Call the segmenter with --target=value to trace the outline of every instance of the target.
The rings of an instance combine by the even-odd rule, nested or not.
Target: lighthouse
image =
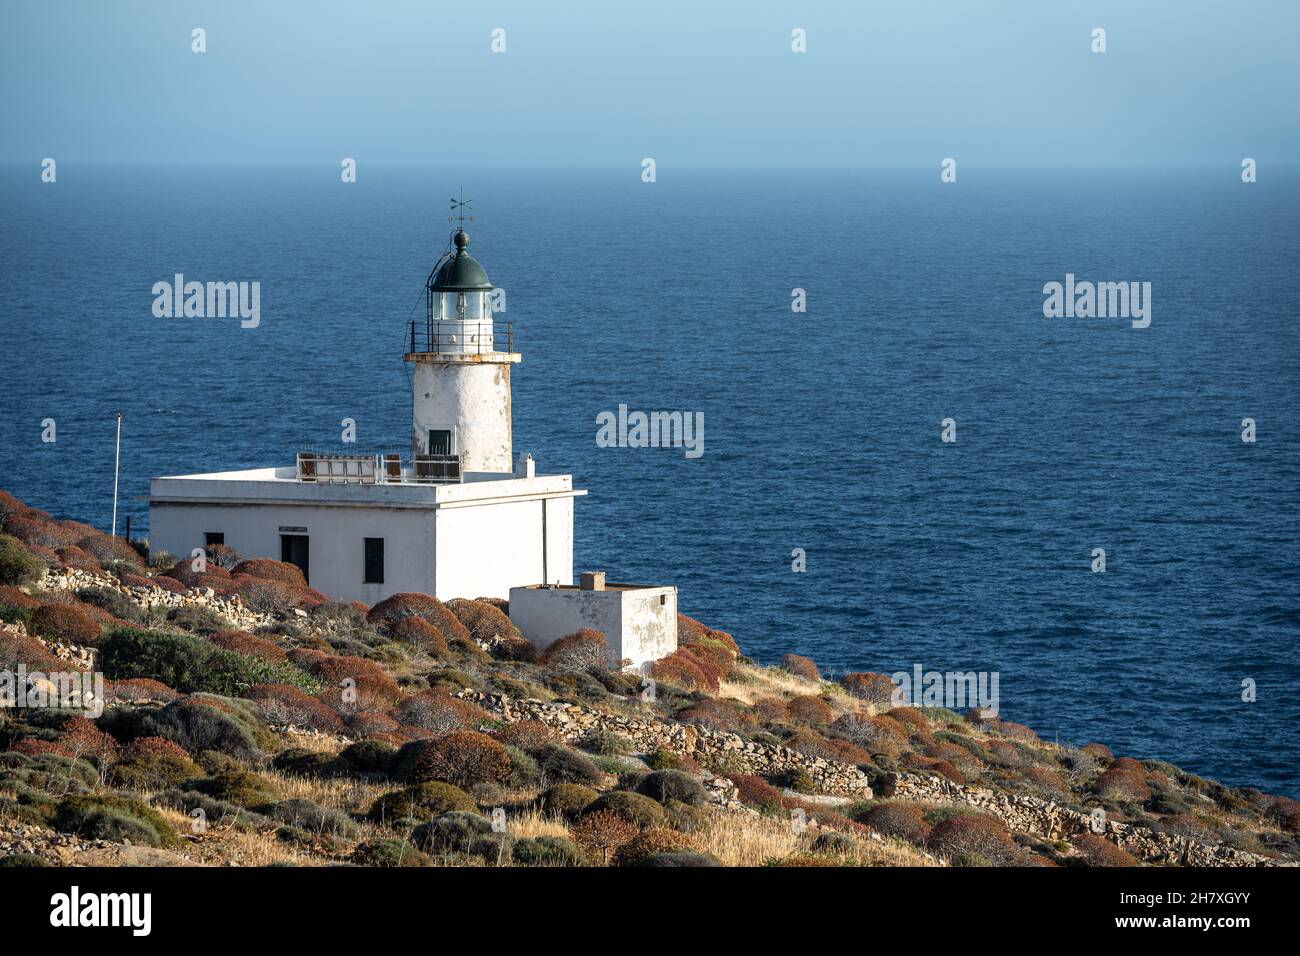
[[[499,297],[482,266],[467,252],[470,240],[462,222],[451,237],[450,248],[436,263],[426,282],[427,312],[423,327],[412,321],[405,361],[412,365],[413,415],[412,454],[418,466],[423,461],[431,471],[456,458],[463,474],[512,472],[511,367],[523,357],[513,350],[513,327],[496,328],[492,308]]]

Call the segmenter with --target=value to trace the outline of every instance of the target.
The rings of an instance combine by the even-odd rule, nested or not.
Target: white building
[[[675,587],[606,583],[604,572],[583,572],[579,585],[512,587],[509,599],[511,621],[541,650],[583,627],[604,633],[610,664],[625,662],[636,668],[670,654],[677,649],[677,591]]]
[[[150,488],[150,547],[184,557],[215,542],[225,544],[246,558],[267,557],[290,562],[302,569],[311,586],[334,597],[371,604],[400,591],[424,592],[440,598],[508,597],[512,587],[540,584],[572,585],[574,498],[587,492],[573,489],[571,475],[537,476],[530,456],[512,457],[510,372],[522,356],[513,351],[512,328],[495,328],[490,304],[493,288],[481,266],[467,253],[468,237],[461,228],[426,282],[428,307],[423,327],[413,321],[405,360],[414,366],[412,457],[403,463],[399,455],[298,453],[295,466],[156,478]]]

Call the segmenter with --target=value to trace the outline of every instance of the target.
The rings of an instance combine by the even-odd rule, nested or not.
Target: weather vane
[[[475,222],[475,216],[466,216],[464,212],[472,207],[470,205],[473,200],[465,200],[463,196],[463,187],[460,191],[460,199],[453,197],[450,200],[450,208],[454,214],[448,216],[448,222],[459,221],[462,232],[465,222]]]

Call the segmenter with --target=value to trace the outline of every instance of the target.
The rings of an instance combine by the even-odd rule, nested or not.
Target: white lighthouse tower
[[[462,221],[450,240],[455,249],[444,254],[427,279],[427,314],[423,329],[413,322],[405,360],[413,365],[413,426],[412,455],[435,470],[440,463],[456,457],[463,474],[512,472],[511,366],[522,359],[513,349],[512,329],[495,330],[492,311],[494,290],[482,266],[467,251],[469,240]]]

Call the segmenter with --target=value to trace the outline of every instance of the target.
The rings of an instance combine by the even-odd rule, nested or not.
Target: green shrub
[[[541,774],[538,762],[530,755],[519,748],[508,745],[504,745],[511,764],[511,770],[507,785],[514,789],[526,789],[536,786],[540,780]]]
[[[98,667],[113,679],[148,678],[187,693],[204,692],[233,697],[249,687],[261,684],[288,684],[308,693],[320,691],[320,684],[297,668],[287,664],[273,664],[263,659],[234,653],[192,635],[117,627],[101,642]]]
[[[137,754],[129,757],[112,768],[110,779],[116,788],[136,790],[155,790],[168,788],[201,775],[201,770],[190,758],[164,754]]]
[[[302,798],[292,798],[275,804],[262,812],[272,819],[315,835],[325,835],[345,840],[355,839],[360,834],[360,828],[348,815],[338,810],[322,807],[310,799]]]
[[[261,725],[254,705],[246,701],[207,695],[194,695],[173,702],[161,708],[154,707],[134,709],[116,708],[107,710],[99,720],[100,726],[119,739],[129,740],[140,737],[159,736],[175,742],[191,754],[213,751],[241,761],[260,759],[262,748],[274,745],[274,737]]]
[[[474,812],[477,808],[474,799],[467,793],[454,785],[440,781],[430,781],[383,795],[374,802],[369,812],[369,819],[381,823],[413,818],[426,819],[454,811]]]
[[[257,774],[244,770],[229,770],[218,773],[211,777],[190,781],[182,789],[196,791],[217,800],[245,807],[254,807],[274,802],[275,796],[271,782]]]
[[[226,802],[209,797],[197,791],[172,789],[159,794],[152,802],[156,805],[178,810],[197,820],[201,818],[207,825],[217,827],[232,826],[241,830],[254,830],[262,832],[274,827],[274,821],[263,815]]]
[[[37,855],[29,853],[16,853],[0,858],[0,867],[8,868],[21,867],[48,867],[52,865],[43,858]]]
[[[176,846],[180,841],[170,823],[157,811],[134,799],[102,794],[85,794],[64,798],[59,804],[52,821],[55,828],[63,832],[74,833],[87,838],[121,842],[129,841],[134,844],[155,847]]]
[[[208,636],[231,629],[231,624],[225,617],[210,608],[190,605],[183,605],[171,609],[166,616],[169,623],[186,631],[205,636]]]
[[[361,741],[345,747],[338,755],[338,760],[347,772],[355,774],[386,774],[393,762],[398,751],[395,747],[380,741]]]
[[[603,728],[598,728],[587,734],[582,741],[582,746],[593,753],[603,756],[618,756],[630,754],[635,749],[630,739],[624,736]]]
[[[512,854],[513,861],[517,864],[527,866],[547,866],[576,867],[584,865],[585,861],[580,848],[572,841],[566,838],[549,836],[520,839],[513,845]]]
[[[422,867],[428,865],[429,860],[426,855],[404,840],[390,839],[381,839],[360,844],[355,850],[352,856],[352,862],[359,866],[368,867]]]
[[[556,815],[570,821],[576,819],[583,810],[600,796],[595,790],[579,784],[559,783],[546,790],[541,799],[541,808],[543,812]]]
[[[672,851],[661,853],[653,854],[644,858],[635,865],[639,867],[660,868],[695,868],[718,867],[722,865],[716,858],[707,853],[692,851]]]
[[[602,811],[609,811],[642,830],[663,826],[665,821],[664,811],[656,801],[641,794],[623,791],[611,791],[601,795],[581,811],[580,817],[586,817]]]
[[[44,567],[42,562],[28,554],[19,540],[9,535],[0,534],[0,585],[20,585],[30,583],[37,579]]]
[[[672,751],[661,748],[650,755],[647,761],[648,766],[653,770],[662,770],[675,769],[679,761],[678,755]]]
[[[550,783],[572,783],[591,785],[599,783],[603,777],[602,772],[588,757],[558,743],[544,745],[535,755],[543,779]]]
[[[78,599],[103,610],[120,620],[138,623],[144,621],[144,610],[122,592],[113,588],[96,586],[79,589],[76,593]]]
[[[675,770],[659,770],[651,773],[640,781],[636,791],[663,803],[673,799],[692,806],[700,806],[708,802],[708,795],[700,781],[683,772]]]
[[[275,755],[271,762],[273,768],[286,774],[304,777],[332,777],[346,774],[347,769],[336,756],[324,752],[312,751],[301,748],[290,748]]]
[[[460,853],[478,857],[491,864],[508,861],[513,841],[509,834],[494,832],[490,821],[481,815],[467,812],[450,812],[418,827],[412,833],[412,842],[422,851],[436,855]]]

